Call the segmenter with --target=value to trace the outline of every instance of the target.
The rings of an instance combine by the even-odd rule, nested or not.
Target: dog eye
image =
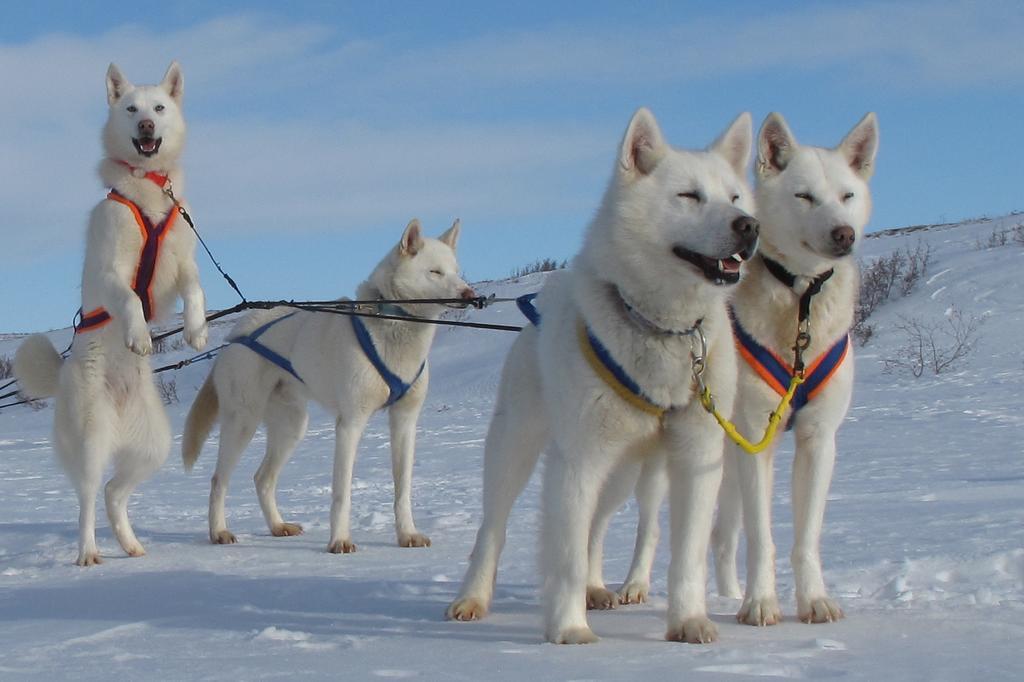
[[[156,112],[161,112],[165,110],[165,106],[162,104],[157,104],[154,108]]]
[[[814,199],[812,195],[808,193],[795,193],[794,197],[806,201],[813,204],[814,203]]]
[[[135,113],[139,110],[138,109],[135,105],[129,105],[126,110],[130,113]]]
[[[848,192],[843,195],[842,200],[844,203],[848,201],[854,197],[855,196],[853,192]]]
[[[676,194],[680,198],[684,198],[689,199],[695,201],[699,203],[701,200],[701,195],[697,192],[692,191],[690,192],[683,192]]]
[[[443,272],[439,269],[433,269],[429,272],[433,275],[440,276],[444,275],[443,274]]]
[[[731,202],[734,204],[738,201],[740,197],[738,194],[734,194],[731,198]]]

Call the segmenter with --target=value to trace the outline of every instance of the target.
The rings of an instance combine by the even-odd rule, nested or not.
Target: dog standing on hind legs
[[[429,546],[430,540],[416,529],[411,511],[411,483],[416,423],[428,389],[427,357],[436,328],[433,324],[296,310],[283,307],[250,313],[236,324],[190,410],[182,443],[182,454],[186,470],[190,470],[216,420],[221,422],[217,467],[211,481],[209,531],[213,544],[232,544],[238,540],[227,528],[224,504],[231,472],[262,421],[267,428],[267,450],[254,479],[260,504],[271,533],[276,536],[298,535],[302,527],[282,520],[276,501],[277,477],[307,429],[307,401],[313,399],[337,417],[329,553],[350,553],[357,550],[350,533],[351,485],[357,447],[367,421],[378,409],[389,409],[395,496],[394,506],[398,544],[404,547]],[[455,251],[460,231],[459,221],[437,239],[423,238],[419,221],[410,221],[401,240],[357,289],[358,300],[471,299],[476,295],[460,276]],[[445,309],[439,304],[418,304],[410,312],[389,303],[383,313],[435,318]]]
[[[17,351],[14,369],[23,393],[32,398],[55,396],[54,447],[65,470],[74,484],[80,503],[78,566],[102,563],[95,539],[95,502],[106,466],[113,461],[115,472],[105,488],[106,510],[116,539],[127,554],[138,557],[145,553],[127,517],[127,499],[137,485],[151,476],[164,463],[171,445],[170,426],[145,357],[153,351],[148,323],[171,310],[177,296],[183,300],[185,341],[198,351],[206,345],[205,301],[194,259],[195,235],[177,220],[178,213],[165,188],[182,195],[185,181],[178,160],[185,141],[185,125],[181,109],[184,83],[180,66],[173,62],[160,85],[134,87],[112,63],[106,77],[109,113],[102,137],[106,157],[99,166],[99,175],[111,192],[90,215],[82,282],[82,314],[67,361],[62,359],[45,335],[33,335]]]
[[[809,300],[809,343],[803,352],[807,362],[807,376],[785,418],[791,422],[797,440],[792,475],[794,544],[791,555],[799,620],[810,623],[831,622],[843,617],[842,610],[828,594],[821,571],[820,544],[825,506],[836,455],[835,437],[850,403],[854,372],[853,356],[848,337],[859,287],[859,269],[852,255],[871,213],[869,184],[878,147],[878,122],[873,112],[866,115],[834,149],[799,145],[781,115],[773,113],[766,118],[758,137],[756,202],[762,227],[760,257],[753,260],[733,302],[733,316],[741,357],[734,421],[743,433],[759,434],[794,371],[790,365],[802,299]],[[747,535],[747,586],[737,620],[752,625],[775,625],[782,618],[775,586],[775,547],[770,533],[774,447],[753,456],[729,445],[713,542],[718,590],[723,596],[741,597],[735,563],[740,526]]]
[[[485,444],[483,519],[460,592],[446,612],[449,619],[474,620],[484,615],[490,605],[509,512],[545,449],[542,548],[545,637],[552,643],[587,643],[597,640],[586,621],[586,597],[601,597],[588,587],[607,517],[628,495],[646,460],[664,458],[670,484],[672,553],[666,639],[696,643],[715,640],[718,632],[705,611],[706,551],[721,472],[723,436],[716,422],[701,408],[692,378],[695,339],[703,332],[709,348],[707,376],[725,413],[731,406],[736,367],[725,304],[729,285],[739,281],[742,262],[756,250],[758,225],[749,215],[754,202],[743,178],[753,142],[749,115],[742,115],[703,153],[673,149],[666,143],[652,114],[644,108],[635,113],[623,138],[613,177],[570,270],[550,275],[536,300],[537,324],[522,330],[504,364],[494,415]]]

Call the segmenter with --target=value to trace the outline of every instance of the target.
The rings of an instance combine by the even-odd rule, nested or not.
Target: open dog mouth
[[[707,279],[717,285],[734,284],[739,281],[742,264],[753,256],[756,251],[756,240],[753,245],[744,248],[740,251],[724,258],[714,258],[703,255],[678,245],[672,248],[673,254],[679,258],[688,262],[699,268]]]
[[[144,137],[139,138],[132,138],[132,141],[139,154],[146,157],[151,157],[158,152],[163,138]]]

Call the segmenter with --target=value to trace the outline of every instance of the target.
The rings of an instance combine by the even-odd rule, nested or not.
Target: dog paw
[[[125,337],[125,344],[128,349],[141,356],[146,356],[151,354],[153,349],[151,337],[148,328],[143,325],[140,329],[129,329]]]
[[[757,626],[764,626],[777,625],[781,620],[782,616],[777,597],[773,596],[757,599],[745,599],[736,617],[739,623]]]
[[[711,643],[717,640],[718,636],[717,628],[713,622],[705,616],[700,616],[685,619],[667,630],[665,637],[666,641],[683,642],[697,644]]]
[[[186,327],[183,333],[185,342],[195,350],[200,351],[206,346],[208,338],[208,329],[205,323],[197,327]]]
[[[103,562],[98,552],[96,551],[91,551],[87,552],[81,552],[78,557],[75,563],[77,566],[86,567],[102,564]]]
[[[452,602],[446,611],[446,619],[466,622],[479,620],[486,616],[488,611],[487,606],[483,600],[474,598],[460,598]]]
[[[619,600],[618,595],[603,586],[588,586],[586,590],[587,610],[610,610],[617,607]]]
[[[623,585],[618,592],[618,599],[620,604],[625,605],[646,603],[648,600],[649,584],[645,582],[632,581]]]
[[[399,535],[398,540],[398,545],[405,548],[416,547],[431,547],[431,540],[425,535],[418,533],[404,533]]]
[[[338,540],[329,544],[327,551],[333,554],[348,554],[353,553],[357,550],[357,546],[349,540]]]
[[[798,612],[798,617],[802,622],[810,624],[827,623],[838,621],[844,617],[843,611],[835,601],[828,597],[823,597],[812,599],[806,609],[801,607]]]
[[[283,522],[275,525],[271,528],[272,535],[276,537],[282,537],[295,536],[303,534],[303,527],[299,524]]]
[[[135,558],[145,556],[146,552],[141,543],[136,541],[135,543],[124,547],[123,548],[129,557]]]
[[[588,644],[597,642],[599,639],[588,626],[581,626],[579,627],[571,627],[562,629],[548,635],[547,640],[554,644]]]
[[[225,529],[211,534],[211,542],[214,544],[224,545],[229,544],[237,544],[237,537],[229,531]]]

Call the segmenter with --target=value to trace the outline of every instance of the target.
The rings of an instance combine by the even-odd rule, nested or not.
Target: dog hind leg
[[[636,541],[632,563],[626,578],[618,593],[620,604],[634,604],[646,602],[648,597],[651,571],[660,533],[658,517],[661,506],[668,491],[668,480],[665,468],[665,458],[658,453],[647,458],[636,486],[636,495],[639,511],[639,516]]]
[[[129,412],[122,416],[123,423],[131,425],[125,443],[115,455],[115,473],[105,487],[106,511],[114,534],[122,548],[129,556],[136,557],[144,555],[145,551],[135,535],[127,514],[127,503],[130,495],[137,486],[156,472],[167,458],[171,445],[170,425],[162,404],[151,381],[143,380],[140,384],[135,402],[129,408]]]
[[[743,594],[739,585],[736,560],[740,533],[742,526],[742,498],[740,493],[738,464],[737,459],[751,456],[728,447],[725,455],[723,481],[719,496],[718,512],[712,535],[712,550],[715,566],[717,590],[720,596],[737,599],[742,598]]]
[[[209,530],[211,542],[215,544],[232,544],[238,541],[236,536],[227,529],[225,511],[225,500],[231,474],[259,425],[260,417],[248,409],[231,408],[222,412],[223,416],[220,433],[217,465],[212,479],[209,506]]]
[[[588,573],[586,591],[587,608],[598,610],[614,609],[619,603],[618,595],[607,588],[603,578],[603,553],[604,541],[611,518],[624,503],[635,486],[641,470],[641,461],[626,460],[615,469],[603,486],[590,530],[588,549]]]
[[[266,454],[254,477],[255,486],[262,511],[271,534],[278,537],[300,535],[303,531],[301,525],[283,521],[276,502],[276,489],[280,472],[293,453],[296,446],[305,434],[308,422],[306,399],[294,392],[280,386],[274,390],[267,407],[265,418],[267,441]]]

